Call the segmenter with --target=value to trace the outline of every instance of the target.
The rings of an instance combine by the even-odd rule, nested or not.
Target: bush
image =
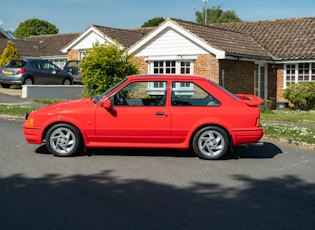
[[[305,110],[309,110],[315,107],[315,82],[302,82],[304,83],[293,84],[289,86],[288,86],[283,95],[283,97],[287,99],[293,104],[293,108],[296,109]]]
[[[120,48],[118,44],[103,44],[95,43],[91,49],[87,51],[86,57],[79,63],[82,69],[82,74],[83,76],[82,81],[85,88],[86,94],[85,96],[89,97],[93,97],[100,94],[104,92],[108,89],[113,86],[127,76],[138,73],[138,69],[135,63],[131,62],[132,55],[126,54],[124,50]]]

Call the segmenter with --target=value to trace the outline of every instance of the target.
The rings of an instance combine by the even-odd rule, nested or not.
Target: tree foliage
[[[204,9],[201,11],[196,11],[196,22],[200,24],[205,24],[207,25],[213,23],[235,22],[238,22],[243,21],[239,18],[238,18],[234,10],[230,10],[226,11],[222,10],[220,6],[215,6],[211,8]]]
[[[0,67],[4,66],[7,63],[12,59],[15,58],[19,58],[19,54],[17,49],[15,47],[13,41],[9,40],[7,43],[7,46],[3,51],[2,55],[0,57]]]
[[[100,94],[104,92],[108,89],[113,86],[124,78],[129,75],[135,74],[139,72],[136,64],[131,60],[132,56],[127,54],[124,49],[121,49],[118,44],[103,44],[95,43],[92,48],[87,51],[86,56],[80,63],[82,70],[83,77],[82,81],[86,91],[86,96],[93,97]]]
[[[287,99],[293,104],[293,108],[296,109],[305,110],[309,110],[315,107],[315,83],[313,82],[301,82],[303,83],[293,84],[289,85],[285,91],[283,95],[283,97]]]
[[[153,18],[144,23],[141,27],[155,27],[159,25],[160,24],[166,20],[162,17],[156,17],[154,18]]]
[[[20,23],[18,27],[14,32],[14,33],[18,38],[23,39],[24,39],[30,36],[38,35],[53,34],[57,34],[59,31],[59,29],[54,25],[44,20],[37,19],[35,18],[31,18],[33,19],[28,19],[23,22]]]

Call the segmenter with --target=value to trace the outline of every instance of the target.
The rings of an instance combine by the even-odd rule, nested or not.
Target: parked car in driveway
[[[3,67],[0,70],[0,83],[3,88],[8,88],[12,85],[34,85],[32,84],[41,85],[56,85],[60,84],[65,85],[69,85],[73,84],[73,76],[66,71],[61,69],[52,63],[46,60],[40,59],[28,59],[13,59]]]
[[[71,74],[74,78],[74,83],[81,84],[82,84],[82,70],[80,66],[80,61],[78,60],[69,60],[71,61],[67,61],[67,62],[63,69]]]
[[[198,156],[203,159],[217,159],[222,157],[233,147],[238,145],[258,142],[263,135],[263,128],[260,124],[260,110],[259,106],[264,100],[253,95],[234,95],[215,83],[203,77],[187,75],[133,75],[125,78],[115,86],[95,98],[78,100],[53,104],[30,113],[23,125],[24,136],[29,144],[41,144],[45,141],[48,151],[58,156],[70,156],[90,147],[120,147],[193,149]]]

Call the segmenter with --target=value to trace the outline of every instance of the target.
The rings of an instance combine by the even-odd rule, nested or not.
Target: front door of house
[[[255,95],[261,97],[263,100],[264,98],[264,104],[266,107],[267,103],[268,95],[268,91],[267,72],[267,68],[265,64],[256,64],[255,67],[256,76],[255,87]]]

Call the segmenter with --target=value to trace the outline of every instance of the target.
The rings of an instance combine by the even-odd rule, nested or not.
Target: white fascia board
[[[196,44],[198,44],[206,50],[215,55],[217,59],[224,59],[225,57],[225,51],[220,50],[213,47],[209,45],[204,41],[200,38],[192,33],[191,33],[177,25],[177,24],[170,20],[167,20],[167,21],[150,34],[142,40],[141,41],[137,43],[128,50],[129,53],[134,53],[152,39],[163,31],[167,29],[167,28],[171,28],[186,37],[190,40]]]

